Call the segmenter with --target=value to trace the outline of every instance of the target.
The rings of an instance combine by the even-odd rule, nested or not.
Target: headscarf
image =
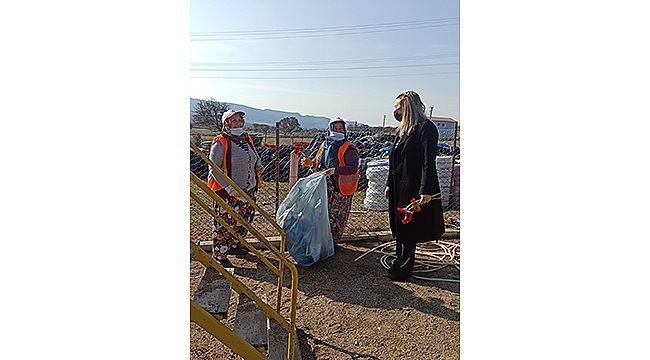
[[[327,134],[326,139],[323,144],[323,151],[319,156],[318,163],[321,168],[328,168],[333,160],[337,158],[338,152],[339,147],[347,140],[347,132],[345,128],[345,124],[344,120],[337,116],[330,121]],[[336,122],[342,122],[344,125],[344,134],[345,138],[339,141],[335,141],[330,138],[330,136],[333,132],[333,127]]]
[[[240,145],[247,142],[246,133],[242,133],[242,135],[238,136],[233,135],[231,131],[232,127],[231,123],[230,118],[236,114],[237,113],[235,113],[222,121],[222,132],[223,136],[230,140],[234,143]],[[245,124],[245,119],[244,122]]]

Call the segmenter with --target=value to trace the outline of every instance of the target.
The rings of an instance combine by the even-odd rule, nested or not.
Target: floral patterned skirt
[[[342,237],[350,212],[352,200],[352,195],[348,196],[342,195],[334,185],[334,181],[338,181],[333,175],[327,178],[329,220],[334,243],[338,243]]]
[[[228,253],[231,248],[237,248],[241,242],[215,219],[213,223],[212,241],[213,239],[212,255],[215,259],[220,260],[226,259]],[[254,207],[241,197],[238,199],[231,197],[225,200],[227,204],[249,224],[253,221],[255,213]],[[245,237],[248,232],[244,226],[239,223],[223,208],[213,201],[213,208],[216,214],[226,221],[235,231],[240,237]],[[249,190],[245,190],[246,194],[254,201],[256,200],[257,186]]]

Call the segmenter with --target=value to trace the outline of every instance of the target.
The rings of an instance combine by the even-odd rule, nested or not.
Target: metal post
[[[454,132],[454,139],[452,153],[452,163],[451,176],[450,183],[449,196],[451,199],[451,195],[453,190],[453,186],[455,169],[455,161],[457,138],[458,123],[457,122],[453,124],[455,125]],[[451,202],[448,202],[448,208],[450,204],[451,206]]]
[[[276,193],[275,200],[275,211],[276,215],[279,207],[279,180],[280,168],[279,170],[280,164],[279,159],[280,153],[279,155],[280,141],[279,129],[280,123],[276,121],[276,159],[275,163],[276,167],[275,186]]]

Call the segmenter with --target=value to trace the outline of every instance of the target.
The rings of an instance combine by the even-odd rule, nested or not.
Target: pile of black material
[[[453,155],[453,148],[450,146],[446,144],[438,142],[437,156],[449,156]],[[460,155],[460,149],[457,145],[455,155]]]
[[[275,170],[276,152],[276,148],[269,148],[263,147],[257,149],[265,170],[261,177],[263,182],[274,182],[276,175]],[[295,149],[294,145],[280,145],[279,150],[279,178],[280,182],[288,182],[290,173],[290,158],[291,152]],[[301,178],[309,175],[309,169],[299,165],[298,172],[298,177]]]
[[[207,179],[208,174],[209,166],[198,154],[191,150],[190,153],[190,170],[197,176],[201,179]],[[209,156],[209,150],[201,149],[203,153],[207,156]]]
[[[360,177],[358,191],[365,191],[367,187],[366,168],[369,161],[386,158],[393,141],[395,135],[383,134],[374,135],[371,131],[358,132],[350,130],[347,134],[348,139],[358,148],[360,153],[359,168]],[[264,146],[262,136],[256,135],[251,135],[265,170],[261,177],[263,182],[275,182],[275,172],[276,150],[274,144]],[[295,149],[295,145],[279,145],[279,182],[288,182],[290,171],[290,154]],[[315,135],[308,146],[302,149],[299,158],[308,157],[313,159],[320,145],[325,140],[326,132]],[[208,165],[196,154],[191,151],[191,171],[203,179],[207,179]],[[444,156],[451,155],[451,147],[439,142],[438,147],[438,156]],[[298,171],[298,177],[302,178],[310,175],[310,170],[300,165]],[[209,148],[202,147],[202,151],[209,156]],[[457,146],[455,153],[459,154],[460,150]]]
[[[368,182],[365,173],[367,162],[387,156],[387,150],[393,142],[393,135],[376,135],[369,131],[362,132],[348,131],[347,136],[348,140],[354,144],[359,150],[359,168],[360,178],[358,187],[358,191],[366,191]],[[326,137],[326,133],[324,132],[314,136],[309,146],[303,149],[301,156],[313,158]],[[283,163],[283,154],[281,149],[280,156],[281,174],[280,181],[285,181],[282,175],[284,171],[288,180],[289,167],[287,159],[287,164]],[[309,175],[309,169],[300,166],[298,174],[300,178]],[[287,145],[291,151],[294,146]]]
[[[359,149],[360,153],[359,170],[360,168],[360,178],[358,190],[363,192],[367,187],[367,180],[365,177],[365,171],[367,162],[378,158],[385,157],[387,153],[387,149],[392,143],[393,139],[393,135],[374,135],[371,131],[363,132],[357,132],[351,131],[347,134],[349,140]],[[262,176],[262,181],[267,182],[275,182],[275,172],[276,150],[274,144],[264,146],[262,136],[252,135],[253,141],[265,170]],[[293,145],[279,145],[279,178],[280,182],[288,182],[290,171],[290,155],[296,146]],[[302,149],[299,158],[308,157],[313,159],[321,143],[325,140],[326,132],[315,135],[308,146]],[[191,150],[191,171],[203,179],[207,179],[208,167],[207,163]],[[298,177],[301,178],[308,176],[311,171],[307,168],[299,165],[298,172]],[[209,147],[202,147],[202,151],[209,156]]]

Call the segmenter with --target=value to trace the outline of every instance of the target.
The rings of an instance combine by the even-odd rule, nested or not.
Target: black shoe
[[[234,255],[245,255],[249,254],[249,250],[246,247],[242,246],[237,246],[239,247],[229,249],[228,253]]]
[[[232,264],[227,258],[223,260],[215,259],[222,267],[227,268],[234,268],[233,264]]]
[[[397,271],[393,271],[388,273],[388,277],[393,280],[400,282],[404,282],[407,281],[411,278],[411,274],[405,273],[401,273]]]
[[[407,261],[403,263],[403,259],[396,259],[393,263],[392,267],[388,271],[388,275],[392,280],[399,281],[406,281],[412,276],[414,264],[414,257],[412,256],[407,259]]]
[[[390,268],[387,270],[391,273],[397,271],[404,266],[403,261],[403,259],[397,258],[393,260],[393,261]]]

